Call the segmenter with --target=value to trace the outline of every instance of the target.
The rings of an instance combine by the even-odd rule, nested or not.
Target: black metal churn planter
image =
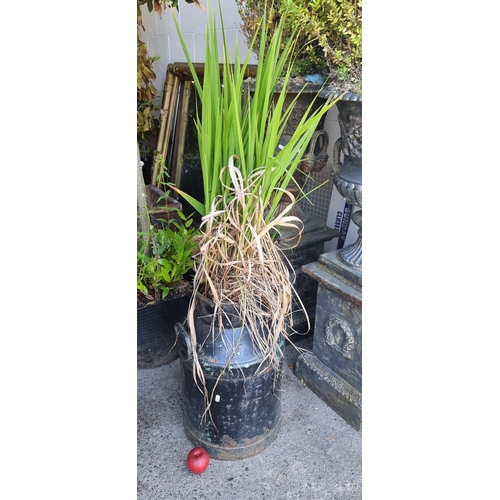
[[[224,328],[212,335],[211,330],[213,307],[207,299],[201,298],[195,324],[198,346],[198,356],[204,375],[208,394],[212,399],[209,411],[205,412],[206,406],[204,395],[198,387],[193,377],[193,359],[191,343],[188,333],[180,323],[175,324],[181,367],[181,380],[183,403],[183,421],[185,434],[194,445],[205,448],[212,458],[222,460],[236,460],[246,458],[262,452],[277,436],[281,423],[281,384],[283,357],[281,353],[280,368],[276,371],[254,347],[247,328],[239,326],[234,308],[230,307],[225,310],[228,320],[223,324]],[[282,353],[285,345],[283,340],[280,347]]]

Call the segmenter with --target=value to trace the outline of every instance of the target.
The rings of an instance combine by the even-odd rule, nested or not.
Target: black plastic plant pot
[[[176,340],[176,336],[174,328],[175,323],[183,323],[187,316],[187,312],[191,296],[186,296],[173,298],[137,309],[137,368],[151,368],[160,366],[170,362],[178,357],[178,351],[175,346]]]

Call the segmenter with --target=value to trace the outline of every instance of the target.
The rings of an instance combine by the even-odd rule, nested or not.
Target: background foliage
[[[271,33],[281,18],[287,13],[284,31],[284,40],[296,29],[298,29],[298,56],[292,67],[292,76],[323,72],[333,73],[341,81],[361,82],[362,42],[362,0],[275,0],[269,9],[266,17],[269,33]],[[241,27],[248,40],[252,39],[264,15],[264,8],[269,2],[265,0],[236,0],[243,23]],[[258,51],[259,45],[258,40],[254,48]]]

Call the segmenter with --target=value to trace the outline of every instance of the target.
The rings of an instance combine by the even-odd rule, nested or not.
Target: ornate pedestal
[[[318,261],[302,267],[303,272],[314,279],[318,284],[313,344],[313,352],[300,354],[296,364],[295,375],[310,388],[351,425],[357,430],[361,430],[362,373],[361,368],[362,354],[362,310],[361,273],[352,275],[350,280],[345,277],[350,273],[348,269],[340,258],[338,250],[321,255]]]

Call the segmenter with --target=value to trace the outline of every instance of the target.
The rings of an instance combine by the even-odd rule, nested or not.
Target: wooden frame
[[[190,69],[187,62],[168,64],[160,116],[160,127],[157,140],[151,183],[156,186],[158,185],[158,176],[160,172],[159,154],[161,154],[169,168],[170,179],[175,185],[180,186],[187,127],[189,118],[188,111],[190,100],[195,92]],[[204,63],[194,63],[195,73],[200,78],[204,77]],[[247,65],[246,77],[255,77],[257,65]],[[220,64],[220,70],[222,75],[224,65]]]

